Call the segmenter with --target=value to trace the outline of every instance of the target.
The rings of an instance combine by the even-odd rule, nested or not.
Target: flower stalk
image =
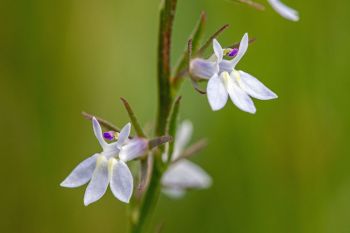
[[[163,0],[160,15],[159,37],[158,52],[158,110],[158,114],[156,130],[156,134],[159,136],[165,133],[166,124],[166,120],[170,111],[172,98],[171,99],[170,84],[170,79],[171,69],[170,64],[171,42],[172,31],[176,8],[177,0]]]
[[[154,159],[153,163],[151,176],[148,187],[139,209],[136,209],[137,214],[136,215],[136,219],[132,219],[131,222],[130,233],[141,233],[147,231],[147,225],[152,216],[157,203],[161,188],[160,186],[160,182],[162,175],[161,163],[159,165],[160,160]]]
[[[167,120],[171,110],[172,103],[170,79],[171,73],[170,61],[171,53],[171,42],[173,23],[176,11],[177,0],[165,0],[161,3],[160,16],[158,54],[158,113],[156,125],[156,136],[163,136],[166,132],[166,128]],[[152,155],[153,157],[152,171],[148,187],[146,191],[139,207],[137,216],[135,220],[131,222],[130,233],[141,233],[146,231],[147,224],[155,208],[161,189],[160,182],[163,172],[163,166],[161,158],[164,146],[162,147]]]

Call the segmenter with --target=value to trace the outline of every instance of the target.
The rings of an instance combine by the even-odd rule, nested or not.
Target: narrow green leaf
[[[146,135],[144,133],[142,128],[137,119],[137,118],[128,102],[123,98],[122,97],[120,98],[123,103],[126,110],[127,110],[128,114],[133,126],[134,126],[137,136],[141,137],[146,138]]]
[[[167,134],[175,138],[177,125],[178,115],[180,106],[181,98],[183,97],[179,96],[174,102],[171,113],[168,120],[167,127]],[[168,160],[167,162],[171,161],[171,159],[174,147],[174,139],[173,141],[169,143],[168,156]]]
[[[174,102],[173,104],[171,113],[168,119],[167,128],[167,134],[171,136],[175,136],[176,131],[177,123],[178,114],[182,97],[180,96],[178,96]]]
[[[197,50],[200,46],[205,30],[207,18],[206,13],[203,11],[202,10],[200,17],[199,22],[198,20],[197,26],[191,37],[192,41],[192,43],[193,51],[197,51]]]
[[[225,24],[209,37],[207,41],[203,45],[197,52],[195,56],[199,56],[202,55],[211,44],[214,38],[215,39],[217,37],[226,30],[229,26],[229,24]]]
[[[192,41],[192,47],[193,51],[197,51],[199,47],[204,33],[206,22],[206,16],[205,12],[202,12],[198,21],[193,31],[190,36],[190,40]],[[179,60],[178,64],[175,69],[174,79],[180,78],[182,76],[181,71],[185,69],[186,69],[187,66],[189,61],[188,60],[188,50],[187,47]]]

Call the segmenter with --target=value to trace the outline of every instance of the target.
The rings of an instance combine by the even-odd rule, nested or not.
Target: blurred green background
[[[263,12],[222,0],[179,0],[174,36],[174,61],[184,48],[188,36],[202,9],[208,12],[207,35],[225,23],[230,23],[232,27],[219,39],[225,46],[239,40],[245,31],[257,38],[238,68],[253,74],[280,96],[277,101],[255,101],[258,110],[255,116],[240,111],[230,103],[221,111],[212,113],[205,97],[193,91],[188,81],[182,89],[183,101],[181,119],[192,119],[195,129],[194,140],[203,136],[209,139],[209,148],[193,159],[213,176],[214,184],[209,190],[189,192],[184,199],[175,201],[162,196],[156,214],[157,222],[164,222],[164,232],[247,233],[350,233],[350,160],[349,137],[350,123],[349,96],[350,2],[345,0],[323,1],[283,0],[301,12],[300,23],[292,23],[280,17],[265,2],[267,9]],[[156,111],[156,56],[159,0],[105,0],[101,1],[63,0],[59,1],[37,0],[3,0],[0,4],[0,55],[1,143],[1,202],[0,232],[37,233],[74,233],[78,232],[123,233],[127,230],[126,206],[113,198],[110,192],[98,202],[88,207],[83,206],[84,187],[70,190],[61,188],[59,184],[79,162],[99,149],[91,128],[91,123],[81,118],[80,111],[84,110],[105,117],[120,126],[129,120],[119,100],[120,95],[127,98],[144,124],[152,124]]]

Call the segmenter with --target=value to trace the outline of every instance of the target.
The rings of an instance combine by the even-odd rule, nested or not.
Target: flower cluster
[[[84,197],[84,204],[88,205],[100,199],[106,191],[109,185],[114,196],[121,201],[127,203],[130,201],[134,187],[133,176],[126,163],[132,160],[143,158],[148,152],[148,141],[140,137],[129,139],[130,135],[131,123],[126,124],[119,133],[114,131],[108,131],[103,133],[100,125],[97,119],[93,117],[92,120],[94,133],[103,151],[93,155],[79,164],[61,184],[61,186],[71,188],[79,187],[89,182]],[[247,33],[243,36],[238,49],[223,48],[215,38],[213,41],[213,47],[214,53],[209,59],[197,58],[190,61],[190,75],[199,79],[208,81],[207,88],[207,97],[211,108],[215,111],[222,109],[227,102],[229,97],[238,108],[249,113],[255,113],[256,109],[251,97],[263,100],[267,100],[277,98],[277,95],[265,86],[253,76],[243,71],[235,69],[237,65],[247,51],[249,42]],[[174,149],[171,155],[171,160],[169,166],[164,174],[162,178],[163,192],[169,196],[174,197],[182,197],[187,189],[199,189],[208,188],[212,182],[211,177],[201,168],[187,159],[182,157],[185,148],[189,141],[193,129],[192,124],[188,121],[184,121],[178,128],[174,142]],[[168,154],[164,152],[163,162],[166,163]],[[105,139],[112,142],[107,143]]]
[[[62,187],[73,188],[79,187],[88,183],[84,197],[84,204],[88,205],[100,199],[106,192],[109,186],[114,196],[122,202],[127,203],[132,202],[130,218],[131,232],[141,233],[147,217],[153,209],[152,207],[161,191],[170,197],[177,198],[182,197],[188,190],[209,188],[212,184],[212,179],[203,168],[190,161],[190,157],[205,147],[206,142],[202,139],[188,147],[193,129],[192,123],[187,120],[178,125],[177,122],[181,96],[177,96],[182,81],[189,77],[195,89],[202,94],[206,94],[211,110],[216,111],[224,108],[229,98],[235,106],[246,113],[256,114],[256,108],[252,99],[267,100],[277,99],[277,95],[251,74],[236,68],[247,51],[250,41],[247,33],[244,34],[238,46],[223,48],[215,38],[226,29],[228,25],[223,26],[203,44],[201,39],[206,17],[203,11],[188,43],[188,47],[177,66],[173,67],[170,62],[171,48],[172,26],[174,21],[177,0],[163,0],[160,10],[160,24],[158,54],[158,113],[154,134],[155,138],[149,139],[128,102],[123,97],[121,99],[128,113],[131,123],[126,124],[121,130],[105,120],[83,113],[86,118],[91,120],[94,133],[103,151],[94,154],[78,164],[75,168],[61,184]],[[278,0],[267,0],[275,11],[287,19],[294,21],[299,21],[299,13]],[[212,43],[213,53],[208,59],[202,56]],[[200,81],[207,82],[206,91],[201,91],[197,86]],[[137,161],[138,169],[129,169],[128,165],[132,161]],[[257,4],[250,0],[237,0],[252,5]],[[130,135],[132,125],[135,130],[135,136]],[[138,185],[134,185],[137,176]],[[133,196],[134,189],[137,193]],[[102,131],[102,125],[106,131]]]

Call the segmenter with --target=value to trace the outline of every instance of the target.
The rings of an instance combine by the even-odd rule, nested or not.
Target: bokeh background
[[[232,26],[219,39],[225,46],[239,40],[245,31],[257,39],[239,65],[240,68],[256,76],[280,96],[276,101],[256,101],[258,112],[253,116],[240,111],[230,103],[220,112],[211,112],[205,97],[193,91],[188,81],[182,88],[183,102],[181,119],[192,119],[195,129],[194,140],[205,137],[209,140],[209,148],[193,159],[212,175],[215,184],[209,190],[190,192],[181,200],[172,200],[162,196],[155,215],[158,222],[164,222],[163,232],[244,233],[350,233],[350,154],[349,143],[350,117],[349,102],[350,2],[343,0],[326,1],[312,0],[283,0],[301,12],[300,23],[289,22],[278,15],[264,2],[267,8],[265,13],[223,0],[179,0],[174,35],[173,62],[184,49],[187,38],[201,11],[205,10],[208,15],[207,36],[226,22]],[[83,206],[84,187],[72,190],[60,188],[59,184],[80,160],[100,149],[91,130],[91,123],[81,117],[80,112],[84,110],[105,117],[120,126],[129,120],[119,100],[120,96],[127,97],[144,125],[152,125],[156,110],[156,56],[159,0],[119,0],[64,0],[58,1],[36,0],[3,0],[0,4],[0,34],[1,164],[1,192],[0,233],[74,233],[79,232],[122,233],[127,231],[126,206],[113,198],[110,192],[98,202],[88,207]]]

